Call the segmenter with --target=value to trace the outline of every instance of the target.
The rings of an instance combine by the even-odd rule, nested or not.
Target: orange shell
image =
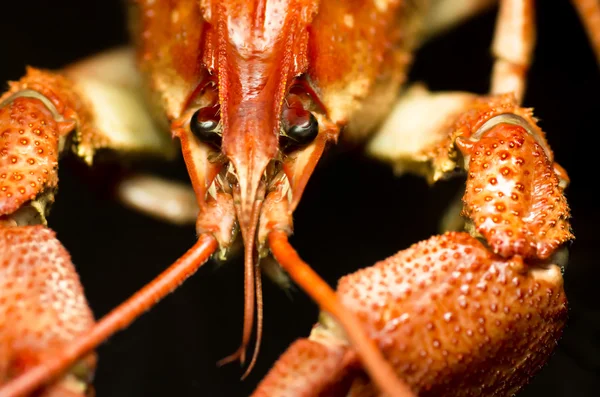
[[[556,266],[538,273],[526,265],[523,273],[523,263],[517,259],[507,260],[488,251],[484,245],[466,233],[448,233],[419,243],[371,267],[359,271],[340,280],[338,294],[343,303],[357,314],[401,377],[421,396],[447,395],[450,390],[453,396],[510,395],[524,385],[543,365],[556,345],[566,321],[567,305],[560,272]],[[353,386],[358,395],[372,395],[372,385],[364,378],[359,378]]]
[[[58,180],[57,168],[58,160],[59,126],[50,110],[38,99],[27,97],[18,97],[8,104],[0,108],[0,215],[10,214],[15,211],[24,203],[35,198],[46,189],[56,187]]]
[[[92,313],[87,304],[79,278],[67,252],[51,230],[41,226],[28,226],[7,228],[0,227],[0,384],[25,371],[45,358],[91,327],[94,321]]]

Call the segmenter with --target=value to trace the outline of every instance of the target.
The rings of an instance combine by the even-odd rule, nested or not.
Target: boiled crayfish
[[[563,331],[567,309],[560,266],[564,263],[564,245],[573,238],[564,191],[570,179],[557,162],[530,110],[520,106],[534,42],[534,8],[532,0],[500,0],[493,50],[495,58],[490,95],[482,96],[461,92],[431,93],[421,86],[404,87],[413,51],[429,38],[492,5],[492,0],[347,0],[129,0],[129,6],[135,49],[117,49],[55,72],[30,68],[0,99],[0,397],[40,394],[47,396],[90,394],[96,346],[129,324],[196,271],[214,253],[225,259],[239,233],[244,245],[245,281],[244,326],[240,348],[222,361],[244,361],[257,317],[257,343],[246,372],[251,371],[260,347],[262,317],[261,262],[272,256],[324,311],[310,338],[295,342],[258,387],[256,395],[278,396],[315,395],[508,395],[520,389],[545,362]],[[432,182],[464,171],[468,177],[463,202],[452,206],[446,228],[454,230],[415,245],[378,264],[341,279],[336,295],[298,256],[286,239],[292,232],[292,214],[326,146],[341,137],[351,140],[367,140],[368,154],[392,164],[398,172],[417,172]],[[194,190],[151,176],[132,175],[120,180],[119,197],[130,207],[175,223],[195,222],[199,241],[161,275],[105,317],[95,322],[68,254],[45,223],[58,184],[57,169],[60,155],[76,155],[91,166],[98,151],[171,157],[180,149]],[[594,0],[573,0],[596,51],[600,55],[600,5]]]

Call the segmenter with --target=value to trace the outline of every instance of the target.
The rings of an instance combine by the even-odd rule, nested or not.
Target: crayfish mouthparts
[[[241,223],[241,202],[235,167],[230,163],[223,166],[220,171],[214,178],[206,190],[203,202],[204,206],[198,215],[196,226],[196,234],[209,233],[213,234],[219,243],[219,256],[223,261],[228,257],[229,252],[244,223],[248,229],[248,221]],[[254,202],[260,203],[257,212],[257,237],[256,246],[261,258],[266,256],[266,237],[269,231],[276,227],[291,232],[292,224],[290,210],[293,198],[291,185],[288,176],[283,170],[281,160],[272,160],[264,171],[260,184],[260,188]]]
[[[286,239],[292,229],[291,215],[294,202],[294,194],[288,173],[285,169],[285,162],[271,161],[264,172],[257,190],[250,223],[244,223],[242,216],[244,199],[238,199],[240,186],[236,185],[223,186],[223,181],[231,181],[230,173],[226,170],[224,175],[215,177],[217,194],[210,197],[207,202],[207,209],[213,203],[219,203],[219,193],[228,196],[229,214],[235,213],[238,219],[234,221],[242,230],[245,253],[244,257],[245,279],[244,320],[242,343],[234,353],[219,361],[219,365],[239,360],[243,365],[246,357],[246,351],[254,325],[254,309],[256,309],[256,341],[252,357],[242,377],[242,380],[250,373],[258,356],[262,334],[263,302],[260,270],[254,264],[255,240],[260,258],[268,255],[267,244],[275,259],[290,276],[297,283],[316,301],[323,310],[330,313],[339,323],[340,332],[345,332],[367,370],[382,390],[394,396],[412,396],[410,389],[402,380],[398,378],[375,345],[361,328],[358,321],[338,300],[333,290],[306,263],[301,260]],[[205,220],[209,213],[200,214],[199,220]],[[224,193],[224,188],[231,188],[232,194]],[[208,231],[206,227],[199,231]]]
[[[255,265],[255,251],[261,259],[268,255],[266,240],[270,231],[276,228],[291,231],[291,215],[289,210],[291,201],[290,184],[287,176],[282,170],[281,162],[273,159],[265,169],[257,189],[250,215],[246,214],[243,200],[240,193],[241,189],[235,167],[231,163],[223,165],[220,171],[214,178],[207,190],[204,199],[204,207],[199,213],[196,228],[198,234],[209,234],[215,237],[219,244],[219,257],[224,260],[236,238],[240,233],[244,244],[245,294],[244,325],[242,343],[236,352],[220,361],[219,366],[237,360],[243,364],[245,360],[245,350],[250,342],[250,337],[254,324],[254,307],[257,311],[257,327],[256,344],[252,358],[242,378],[249,374],[258,356],[262,331],[262,291],[260,270]]]

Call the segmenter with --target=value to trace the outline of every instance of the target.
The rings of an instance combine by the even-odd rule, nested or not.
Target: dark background
[[[263,345],[256,368],[246,381],[240,381],[241,369],[235,364],[217,368],[216,361],[237,349],[242,328],[243,284],[241,260],[237,259],[222,266],[208,265],[150,312],[99,348],[100,363],[95,384],[99,397],[136,396],[247,396],[285,347],[297,337],[307,335],[317,315],[317,307],[299,290],[292,292],[292,299],[265,279],[265,327]],[[554,357],[534,381],[519,396],[600,396],[600,306],[596,249],[599,245],[595,231],[600,219],[597,190],[598,146],[594,143],[598,130],[600,73],[576,14],[566,0],[540,1],[538,44],[524,105],[534,107],[559,162],[568,170],[573,181],[567,192],[572,209],[574,230],[577,238],[571,248],[571,258],[565,279],[570,305],[570,322]],[[310,183],[295,216],[296,233],[292,240],[300,253],[331,285],[342,275],[372,263],[436,232],[436,223],[461,181],[429,187],[421,179],[412,177],[395,178],[388,167],[360,156],[360,150],[338,149],[323,161]],[[75,162],[65,162],[60,170],[60,192],[49,221],[78,266],[88,299],[97,317],[102,316],[151,279],[194,243],[194,229],[169,226],[129,211],[106,197],[104,177],[86,180],[86,175]],[[119,0],[57,1],[3,1],[0,26],[0,81],[19,78],[26,64],[52,69],[127,41],[124,17]],[[491,66],[489,49],[495,16],[489,12],[425,46],[418,54],[411,79],[424,81],[434,90],[468,90],[485,93]],[[186,178],[182,162],[175,164],[154,164],[164,173]]]

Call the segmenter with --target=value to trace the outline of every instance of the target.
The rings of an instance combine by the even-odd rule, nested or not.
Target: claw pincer
[[[0,215],[7,215],[13,213],[25,203],[35,199],[42,191],[56,188],[58,180],[56,170],[58,166],[58,157],[59,127],[51,112],[39,98],[20,96],[12,100],[0,108]]]
[[[66,250],[56,238],[54,232],[43,226],[0,227],[0,384],[20,375],[37,364],[50,357],[79,335],[91,328],[94,322],[92,313],[88,306],[76,271]],[[49,394],[69,391],[74,395],[84,395],[95,365],[95,356],[91,354],[60,379],[44,388],[44,392]]]
[[[31,368],[50,358],[77,337],[92,327],[94,319],[86,300],[77,273],[68,253],[51,230],[45,227],[47,210],[53,201],[58,182],[58,157],[65,134],[73,129],[73,121],[63,121],[55,106],[48,98],[33,90],[23,89],[6,96],[0,105],[0,385],[21,375]],[[42,396],[85,396],[95,365],[95,355],[91,354],[58,379],[52,381],[40,390]]]
[[[419,243],[373,266],[344,277],[339,282],[337,292],[343,303],[354,311],[394,368],[419,396],[455,395],[460,396],[491,395],[510,395],[527,382],[546,361],[561,334],[567,315],[567,306],[560,269],[555,264],[544,267],[527,266],[523,272],[520,264],[490,252],[484,244],[465,232],[451,232]],[[258,387],[254,395],[354,395],[367,396],[376,395],[376,390],[365,375],[356,369],[356,362],[341,359],[349,348],[336,328],[321,322],[315,326],[309,340],[293,344]]]
[[[528,382],[547,361],[562,333],[567,317],[567,304],[558,252],[565,243],[573,239],[569,222],[569,209],[564,193],[568,180],[565,171],[556,164],[543,134],[528,111],[505,102],[508,96],[477,102],[455,120],[446,140],[435,145],[431,174],[444,177],[462,166],[467,173],[466,188],[461,215],[466,219],[465,232],[449,232],[418,243],[377,264],[340,279],[337,294],[343,304],[354,312],[396,372],[419,396],[440,396],[512,395]],[[375,396],[377,392],[369,378],[360,369],[343,332],[323,314],[309,337],[292,345],[258,387],[254,395],[340,395]]]
[[[506,257],[518,255],[528,258],[546,259],[564,243],[573,238],[568,222],[569,210],[558,175],[554,170],[551,154],[542,138],[533,133],[528,132],[524,126],[510,123],[499,123],[483,133],[479,140],[457,139],[457,144],[465,159],[465,167],[468,173],[465,194],[463,200],[465,204],[463,215],[472,220],[476,230],[485,238],[494,252]]]

